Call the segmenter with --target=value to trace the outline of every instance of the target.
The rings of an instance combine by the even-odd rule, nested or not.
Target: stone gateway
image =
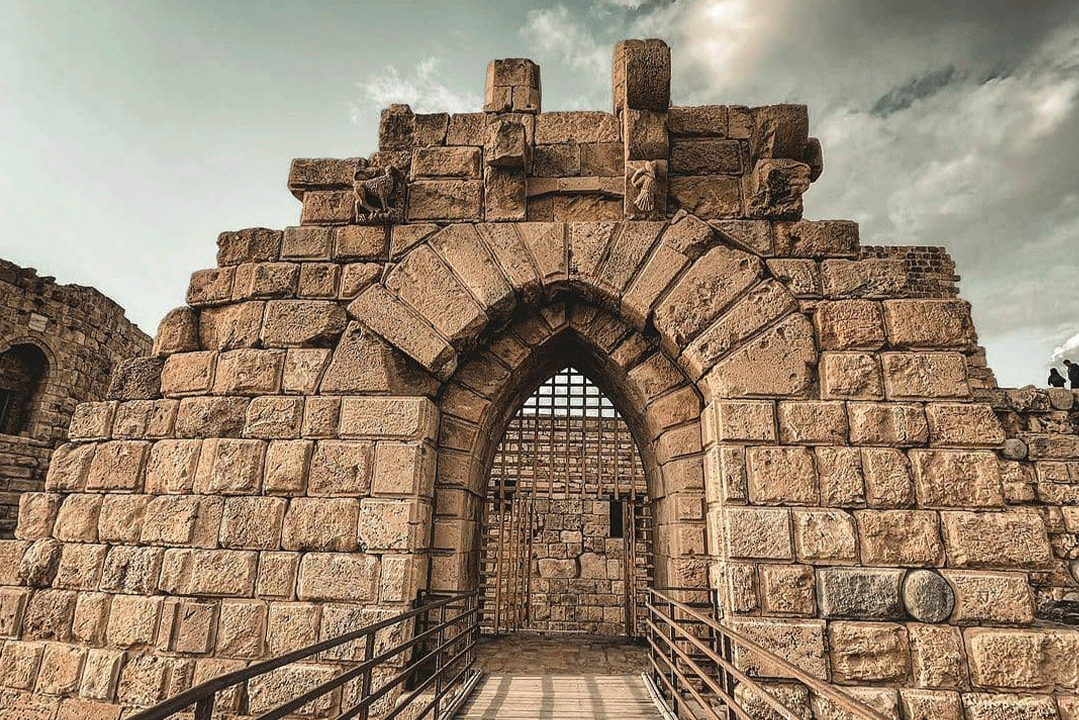
[[[804,105],[671,107],[669,49],[659,40],[633,40],[615,48],[612,112],[541,112],[540,67],[524,59],[491,62],[482,113],[418,114],[399,104],[382,112],[378,150],[368,159],[295,159],[288,186],[302,204],[299,226],[222,233],[216,267],[193,273],[186,306],[167,314],[149,355],[114,379],[112,399],[79,405],[41,491],[22,496],[15,540],[0,541],[0,718],[119,718],[122,709],[148,706],[205,679],[398,612],[425,590],[508,592],[507,573],[549,597],[543,615],[487,616],[502,630],[529,626],[631,633],[637,586],[711,588],[721,622],[896,719],[1079,718],[1079,629],[1073,625],[1079,588],[1079,407],[1071,390],[999,390],[985,361],[948,255],[940,248],[864,246],[853,221],[802,219],[802,195],[824,166]],[[336,655],[289,668],[220,699],[217,712],[257,714],[349,662]],[[567,371],[599,389],[594,406],[547,382]],[[563,461],[542,461],[553,448],[599,448]],[[619,427],[620,441],[577,440]]]

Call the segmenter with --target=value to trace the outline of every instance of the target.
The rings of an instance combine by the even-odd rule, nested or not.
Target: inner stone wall
[[[10,537],[15,527],[21,494],[43,489],[48,462],[53,449],[63,441],[68,423],[78,403],[104,398],[111,373],[123,360],[150,352],[151,340],[124,316],[124,310],[92,288],[70,285],[58,285],[53,278],[38,276],[35,271],[0,260],[0,354],[14,346],[28,344],[43,351],[49,366],[35,393],[27,428],[18,435],[0,434],[0,537]]]
[[[45,491],[22,496],[16,540],[0,541],[0,707],[20,718],[118,717],[123,708],[146,706],[213,675],[339,633],[407,606],[421,590],[478,588],[482,502],[495,445],[522,400],[571,353],[619,409],[636,440],[654,510],[656,585],[714,588],[722,621],[896,719],[1075,718],[1079,632],[1055,614],[1036,615],[1034,597],[1063,601],[1076,593],[1074,515],[1079,447],[1070,417],[1001,406],[981,362],[968,304],[946,293],[946,260],[914,250],[863,254],[856,223],[802,220],[802,195],[824,167],[804,106],[670,106],[669,49],[660,41],[626,41],[614,52],[614,113],[541,113],[538,68],[526,59],[491,63],[483,113],[418,115],[399,105],[383,114],[379,151],[368,159],[294,161],[289,186],[302,201],[300,226],[222,233],[217,267],[194,273],[185,306],[163,320],[151,355],[118,367],[111,400],[78,406],[69,439],[51,460]],[[352,663],[355,657],[322,657],[250,683],[220,702],[221,713],[259,713]],[[804,693],[786,689],[802,716],[824,717]],[[623,162],[594,157],[617,141]]]

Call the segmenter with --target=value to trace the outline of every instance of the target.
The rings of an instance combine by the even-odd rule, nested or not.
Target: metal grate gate
[[[568,367],[553,375],[530,396],[510,423],[496,453],[489,479],[483,527],[483,630],[488,633],[531,632],[639,635],[647,591],[653,575],[651,507],[640,457],[630,431],[608,398],[580,372]]]

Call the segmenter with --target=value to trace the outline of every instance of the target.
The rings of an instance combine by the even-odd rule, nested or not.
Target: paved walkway
[[[487,674],[456,716],[458,720],[658,720],[662,717],[647,691],[642,678],[637,675],[521,675]]]
[[[481,637],[477,646],[476,668],[489,673],[515,675],[637,675],[651,668],[647,648],[642,642],[629,641],[624,638],[605,638],[593,636],[566,636],[556,637],[518,634],[494,637]]]

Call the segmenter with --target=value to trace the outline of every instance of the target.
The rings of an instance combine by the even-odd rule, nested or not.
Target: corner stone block
[[[192,275],[186,297],[187,304],[196,308],[226,303],[231,299],[233,289],[234,267],[220,268],[195,271]]]
[[[346,397],[342,399],[339,433],[342,438],[371,437],[377,438],[392,437],[434,440],[439,411],[429,399],[420,397]]]
[[[614,106],[616,112],[620,109],[634,109],[666,112],[670,105],[671,50],[661,39],[625,40],[615,47],[612,75]]]
[[[960,568],[979,568],[1024,570],[1034,567],[1045,567],[1051,562],[1052,554],[1043,519],[1037,513],[1022,511],[1009,511],[1000,513],[952,512],[941,513],[950,566]]]
[[[61,492],[75,492],[84,488],[97,444],[82,444],[66,443],[55,450],[50,460],[45,486],[46,491]]]
[[[404,104],[392,104],[381,112],[379,128],[379,150],[383,152],[390,151],[411,150],[414,143],[414,134],[415,124],[414,115],[410,107]]]
[[[194,351],[199,349],[198,329],[198,313],[192,308],[186,306],[170,310],[159,324],[153,347],[153,354],[160,356],[169,355],[178,352]]]
[[[300,567],[298,587],[298,596],[304,600],[334,600],[352,602],[372,602],[377,599],[380,571],[379,560],[376,556],[357,554],[311,553],[303,556]]]
[[[730,558],[759,559],[792,560],[794,556],[791,535],[790,510],[782,508],[763,508],[729,507],[725,510],[727,540]]]
[[[433,374],[443,380],[449,377],[456,367],[457,359],[456,351],[414,312],[380,285],[372,285],[347,307],[348,313],[374,332],[409,356]]]
[[[752,141],[752,151],[759,158],[804,160],[806,145],[809,139],[808,132],[809,123],[807,105],[781,104],[753,108],[754,125]]]

